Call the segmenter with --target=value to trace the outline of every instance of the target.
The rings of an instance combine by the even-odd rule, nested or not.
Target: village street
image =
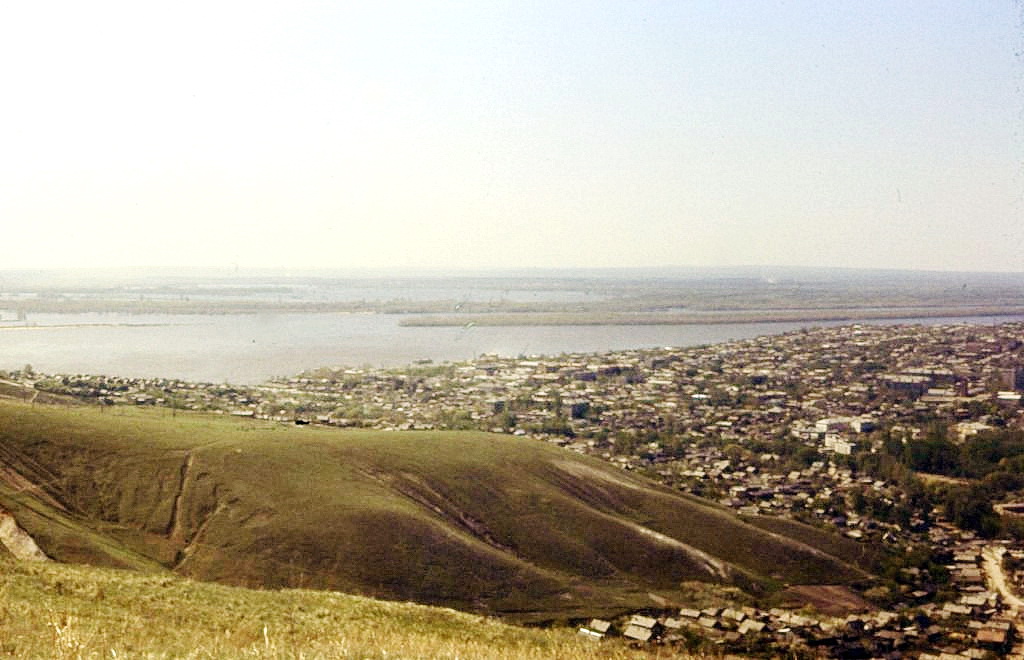
[[[1002,558],[1005,553],[1005,548],[997,546],[987,546],[982,551],[983,568],[986,574],[989,589],[998,592],[1002,598],[1004,603],[1018,615],[1024,608],[1024,601],[1016,595],[1008,584],[1002,566]]]

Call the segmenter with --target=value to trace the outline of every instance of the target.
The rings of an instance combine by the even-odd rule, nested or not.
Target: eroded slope
[[[200,579],[252,586],[325,588],[522,617],[566,616],[652,605],[651,594],[672,600],[681,581],[700,580],[735,584],[754,592],[786,584],[853,581],[867,575],[853,563],[856,544],[830,538],[826,549],[797,539],[817,537],[788,533],[786,527],[763,529],[706,502],[681,496],[602,463],[533,441],[482,433],[388,433],[277,426],[212,417],[135,411],[98,411],[0,404],[0,440],[9,453],[49,475],[44,494],[74,514],[77,520],[177,572]],[[62,553],[43,544],[44,551],[59,559]]]

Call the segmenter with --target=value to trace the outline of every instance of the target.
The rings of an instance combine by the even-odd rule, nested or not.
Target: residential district
[[[476,429],[536,438],[643,473],[674,489],[721,502],[741,516],[762,515],[792,518],[851,538],[877,557],[877,580],[859,591],[828,585],[791,593],[795,600],[775,607],[756,606],[735,593],[735,600],[699,603],[680,609],[628,613],[617,619],[579,622],[580,634],[596,639],[615,634],[642,644],[697,648],[723,655],[958,658],[1024,657],[1024,543],[1024,521],[1014,500],[1024,492],[1024,323],[990,325],[904,326],[867,325],[815,328],[710,346],[617,351],[600,354],[504,357],[486,354],[466,363],[420,363],[401,369],[325,368],[255,386],[78,375],[44,375],[27,368],[1,375],[7,387],[31,385],[34,392],[76,396],[105,405],[152,405],[303,424],[382,429]]]

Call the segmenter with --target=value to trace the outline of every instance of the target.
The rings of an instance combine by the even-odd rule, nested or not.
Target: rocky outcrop
[[[38,546],[30,535],[19,526],[13,515],[0,509],[0,541],[14,557],[20,560],[35,561],[49,561],[50,559]]]

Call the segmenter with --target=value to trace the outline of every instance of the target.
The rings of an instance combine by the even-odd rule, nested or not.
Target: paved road
[[[989,589],[1000,593],[1005,604],[1018,612],[1024,611],[1024,600],[1018,597],[1007,583],[1002,567],[1002,557],[1005,552],[1005,548],[993,546],[987,546],[982,550],[983,565]]]

